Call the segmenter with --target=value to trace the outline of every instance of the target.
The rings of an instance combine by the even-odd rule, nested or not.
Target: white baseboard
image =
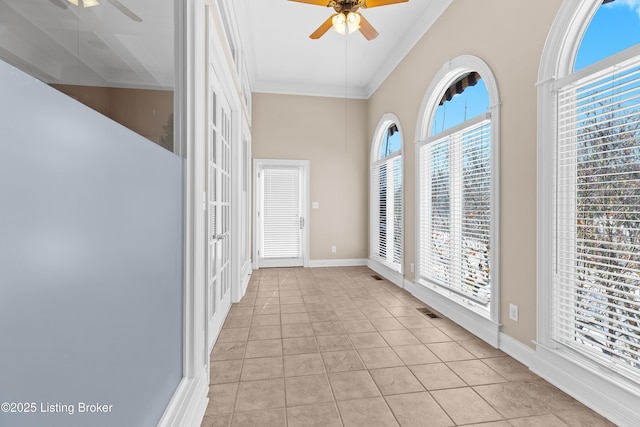
[[[626,383],[622,377],[617,381],[602,373],[602,368],[575,359],[555,350],[539,345],[534,349],[506,334],[499,332],[500,325],[483,318],[453,302],[447,301],[445,297],[425,287],[405,279],[404,287],[416,297],[464,328],[495,347],[499,348],[507,354],[553,385],[621,427],[640,427],[640,413],[637,408],[640,403],[640,392],[636,386]]]
[[[240,286],[240,295],[241,293],[239,300],[241,300],[244,296],[248,287],[253,270],[252,269],[252,264],[251,262],[247,262],[242,270],[241,274],[242,278]]]
[[[208,404],[209,376],[207,370],[203,368],[203,372],[197,378],[183,378],[179,384],[162,417],[156,426],[160,427],[200,427]]]
[[[535,350],[508,335],[501,333],[500,340],[500,349],[529,368],[533,372],[553,385],[617,425],[621,427],[635,427],[640,425],[640,415],[637,410],[640,396],[615,384],[589,369],[558,355],[555,351],[538,346]]]
[[[330,260],[309,260],[309,267],[334,267],[357,266],[367,266],[367,259],[332,259]]]
[[[580,361],[569,355],[563,355],[563,352],[551,349],[538,345],[535,352],[536,356],[531,367],[532,371],[566,393],[617,425],[621,427],[635,427],[640,426],[640,413],[637,408],[640,403],[640,393],[637,386],[624,383],[625,378],[612,379],[610,374],[604,374],[604,369],[594,364],[589,366],[588,362]]]
[[[535,350],[506,334],[500,332],[500,349],[513,358],[526,366],[530,368],[535,358]]]
[[[404,275],[398,272],[391,269],[385,265],[374,259],[369,258],[367,262],[367,266],[381,276],[400,287],[400,288],[404,288]]]
[[[453,301],[425,286],[419,285],[412,281],[404,280],[404,288],[417,298],[459,325],[496,348],[500,347],[500,327],[501,325]]]

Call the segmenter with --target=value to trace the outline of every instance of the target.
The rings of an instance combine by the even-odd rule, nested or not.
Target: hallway
[[[538,377],[517,361],[481,341],[447,319],[425,315],[416,309],[427,307],[397,286],[379,278],[366,267],[254,270],[247,293],[241,302],[233,305],[211,355],[210,401],[202,426],[280,426],[427,426],[482,425],[496,427],[521,426],[607,426],[612,424]]]

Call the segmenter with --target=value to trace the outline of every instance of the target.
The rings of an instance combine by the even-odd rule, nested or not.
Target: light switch
[[[312,202],[312,209],[319,209],[319,202]]]

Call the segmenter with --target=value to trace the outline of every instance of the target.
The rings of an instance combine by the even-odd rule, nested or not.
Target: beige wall
[[[369,123],[376,123],[385,112],[394,112],[399,118],[406,133],[405,138],[405,198],[406,202],[405,257],[407,278],[414,279],[408,265],[415,263],[414,186],[415,173],[413,141],[420,137],[415,132],[419,109],[427,87],[446,61],[461,55],[470,54],[480,58],[490,66],[496,79],[501,99],[500,218],[500,320],[504,325],[502,331],[529,346],[536,336],[536,123],[536,83],[543,45],[562,0],[548,0],[539,5],[521,0],[456,0],[371,98],[369,102]],[[508,314],[509,302],[519,305],[519,322],[510,321]],[[375,129],[369,125],[370,138]]]
[[[536,83],[543,45],[562,0],[546,0],[543,5],[520,0],[456,0],[367,102],[349,101],[355,110],[349,119],[354,136],[345,149],[342,133],[344,100],[256,94],[254,98],[254,157],[309,158],[312,162],[312,199],[321,201],[321,211],[313,211],[312,258],[329,258],[328,246],[338,244],[337,258],[366,257],[367,251],[368,198],[367,194],[369,149],[376,125],[385,112],[396,113],[405,132],[405,269],[408,280],[413,278],[409,265],[415,262],[415,175],[414,152],[415,130],[421,102],[434,76],[449,59],[466,54],[475,55],[487,63],[494,73],[501,98],[500,209],[500,320],[504,325],[502,331],[529,346],[536,336],[536,229]],[[510,321],[507,311],[510,303],[519,305],[519,322]],[[348,218],[340,222],[341,212],[349,212]],[[339,250],[344,245],[352,249],[348,254]],[[366,117],[360,116],[366,108]]]
[[[173,112],[173,91],[102,87],[52,84],[51,86],[150,140],[172,151],[173,149],[172,143],[163,145],[161,140],[166,131],[170,116]],[[174,139],[171,134],[170,143]]]
[[[310,201],[319,203],[319,209],[310,209],[310,260],[320,260],[368,258],[368,165],[369,141],[367,135],[367,102],[362,100],[348,100],[332,98],[264,94],[253,94],[252,155],[254,159],[290,159],[310,161]],[[337,253],[331,253],[331,246],[337,246]],[[345,135],[345,122],[350,124]]]

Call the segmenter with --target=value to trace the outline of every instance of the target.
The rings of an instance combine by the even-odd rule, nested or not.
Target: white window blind
[[[392,156],[387,157],[372,164],[372,208],[374,215],[372,223],[371,256],[395,271],[400,271],[402,258],[402,232],[403,210],[402,200],[403,196],[402,187],[402,157],[400,152]]]
[[[263,245],[261,257],[266,258],[297,258],[301,256],[301,240],[300,207],[301,187],[300,180],[301,174],[299,168],[284,168],[278,169],[266,168],[261,171],[263,175],[263,210],[261,214],[263,223]]]
[[[491,225],[491,176],[491,123],[487,114],[478,118],[470,120],[452,129],[444,135],[437,135],[419,146],[419,245],[418,276],[426,283],[443,287],[471,301],[488,310],[491,299],[490,249]]]
[[[553,297],[553,339],[596,360],[640,382],[640,86],[640,58],[636,58],[596,71],[578,80],[570,78],[560,82],[558,94],[558,128],[555,234]]]

